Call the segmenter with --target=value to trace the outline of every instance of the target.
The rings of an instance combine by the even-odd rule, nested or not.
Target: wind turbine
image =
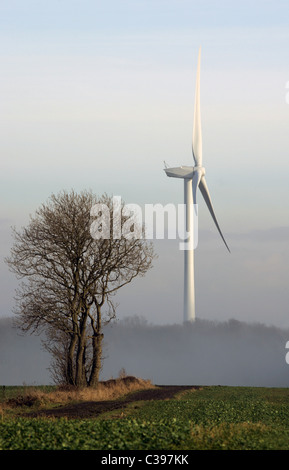
[[[205,169],[202,165],[202,136],[201,125],[200,102],[200,70],[201,48],[199,49],[198,60],[195,96],[192,151],[195,166],[184,166],[172,168],[164,168],[168,177],[181,178],[184,180],[185,223],[185,227],[188,235],[187,240],[188,249],[184,250],[184,322],[195,321],[195,299],[194,276],[194,242],[193,238],[194,232],[194,222],[193,209],[197,199],[197,189],[199,188],[206,203],[215,224],[225,244],[226,248],[230,251],[228,246],[221,231],[215,215],[211,199],[205,177]]]

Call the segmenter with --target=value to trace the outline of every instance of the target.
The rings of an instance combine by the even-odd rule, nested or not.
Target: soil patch
[[[158,386],[158,388],[141,390],[129,394],[125,399],[102,401],[87,401],[78,403],[71,405],[61,406],[57,408],[44,410],[40,410],[36,412],[27,413],[25,416],[30,417],[53,417],[58,418],[62,417],[75,419],[94,418],[103,413],[119,409],[123,409],[130,403],[139,401],[158,400],[164,400],[173,398],[178,393],[192,389],[197,389],[200,387],[190,386]]]

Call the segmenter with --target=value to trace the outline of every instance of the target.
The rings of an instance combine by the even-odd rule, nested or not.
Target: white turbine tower
[[[192,150],[195,166],[184,166],[173,168],[165,168],[166,176],[184,179],[184,199],[186,210],[186,222],[185,226],[188,234],[187,245],[190,247],[184,251],[184,321],[195,321],[195,299],[194,276],[194,239],[193,241],[194,229],[193,223],[194,221],[193,212],[194,204],[196,204],[197,189],[199,188],[207,205],[216,226],[229,252],[230,251],[221,231],[214,212],[211,199],[205,177],[205,169],[202,165],[202,137],[201,126],[200,103],[200,67],[201,47],[199,50],[197,72],[195,97],[194,118],[193,131]]]

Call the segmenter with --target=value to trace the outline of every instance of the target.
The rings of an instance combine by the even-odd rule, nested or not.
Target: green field
[[[209,449],[232,450],[267,450],[289,449],[289,390],[284,388],[264,388],[207,386],[200,390],[184,392],[172,399],[160,401],[150,401],[134,402],[122,410],[105,413],[94,419],[36,418],[29,418],[22,416],[26,409],[5,411],[0,422],[0,450],[97,450],[185,450],[194,449],[205,450]],[[7,387],[1,401],[6,399],[9,394],[16,393],[15,389]]]

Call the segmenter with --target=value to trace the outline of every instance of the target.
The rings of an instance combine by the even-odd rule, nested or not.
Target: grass
[[[6,410],[12,410],[18,407],[18,413],[20,408],[30,407],[37,407],[37,408],[70,404],[85,401],[103,401],[116,399],[120,399],[127,394],[131,392],[148,388],[154,388],[149,380],[138,379],[130,377],[122,379],[113,379],[99,384],[98,388],[87,388],[79,389],[72,387],[41,386],[37,387],[32,386],[14,387],[5,387],[5,393],[0,396],[0,404],[2,408],[2,414]]]
[[[27,405],[9,409],[9,399],[2,400],[2,418],[0,422],[0,449],[51,450],[61,449],[74,450],[140,450],[186,450],[190,449],[203,450],[289,450],[289,390],[284,388],[218,387],[204,387],[200,390],[184,392],[178,395],[175,399],[132,403],[121,412],[108,413],[94,419],[77,419],[25,418],[20,414]],[[46,396],[41,405],[33,403],[30,408],[52,406],[56,404],[89,399],[83,390],[80,394],[65,391],[67,395],[58,394],[62,391],[54,390],[37,390]],[[94,395],[94,399],[121,399],[133,389],[120,389],[120,383],[111,383],[111,390]],[[138,384],[139,388],[153,386],[147,382]]]

